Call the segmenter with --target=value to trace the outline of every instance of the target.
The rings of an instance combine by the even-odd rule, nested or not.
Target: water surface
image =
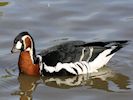
[[[132,42],[127,46],[117,53],[111,60],[105,68],[101,69],[99,73],[95,73],[91,75],[84,75],[72,77],[34,77],[23,75],[19,75],[17,66],[17,62],[19,54],[12,55],[10,52],[12,45],[13,40],[15,36],[19,33],[23,31],[28,31],[33,37],[35,41],[37,52],[39,52],[44,49],[65,41],[74,40],[95,41],[118,40],[128,39],[129,40],[133,40],[133,0],[128,0],[124,1],[120,0],[67,0],[19,0],[2,0],[0,3],[0,99],[3,100],[27,100],[25,99],[42,100],[46,99],[49,100],[54,100],[55,98],[59,100],[86,100],[88,99],[95,100],[99,99],[100,100],[106,99],[111,100],[132,100],[133,94],[133,61],[132,63],[133,57],[132,58],[133,50],[133,44]]]

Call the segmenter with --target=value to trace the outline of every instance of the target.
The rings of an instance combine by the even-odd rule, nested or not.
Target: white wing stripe
[[[88,63],[91,57],[92,57],[93,51],[93,47],[89,47],[90,51],[89,57],[88,57],[87,61]]]
[[[82,51],[81,56],[79,61],[82,61],[84,57],[85,53],[84,55],[85,51],[86,48],[83,48]]]

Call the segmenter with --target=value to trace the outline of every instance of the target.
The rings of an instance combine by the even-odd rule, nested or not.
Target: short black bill
[[[11,51],[11,53],[16,53],[21,51],[17,49],[16,48],[14,45]]]

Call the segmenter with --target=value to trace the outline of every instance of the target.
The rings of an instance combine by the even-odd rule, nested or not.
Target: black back
[[[58,62],[65,63],[74,62],[72,63],[79,61],[82,55],[82,50],[85,49],[84,52],[84,56],[82,60],[85,61],[87,60],[90,55],[90,51],[89,47],[91,46],[85,46],[87,47],[82,46],[86,43],[82,41],[69,41],[71,42],[67,42],[56,46],[48,49],[41,52],[40,54],[43,58],[43,62],[47,63],[46,64],[46,65],[51,66],[55,66]],[[106,49],[106,48],[98,46],[93,47],[94,51],[93,49],[93,55],[89,61],[93,61],[99,54],[100,53],[104,50]]]
[[[115,53],[116,52],[128,43],[128,40],[123,40],[125,41],[121,40],[123,41],[116,41],[100,42],[94,42],[86,43],[82,41],[71,41],[64,43],[61,44],[54,47],[48,49],[41,52],[40,54],[43,58],[42,57],[43,63],[44,61],[46,65],[50,66],[54,66],[59,62],[64,63],[68,63],[72,62],[73,63],[79,61],[80,61],[81,56],[83,56],[83,57],[82,61],[87,61],[91,62],[102,52],[107,49],[112,49],[111,53],[106,56],[108,56]],[[90,56],[90,47],[94,48],[90,59],[89,56]],[[83,48],[84,50],[84,55],[82,54]],[[114,46],[115,46],[115,48],[111,48]],[[89,58],[89,61],[88,59]]]

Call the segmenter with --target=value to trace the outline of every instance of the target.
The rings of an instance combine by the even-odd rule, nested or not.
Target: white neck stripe
[[[33,53],[33,45],[32,41],[33,42],[30,36],[28,35],[26,35],[22,37],[22,39],[24,42],[24,50],[25,48],[27,52],[28,50],[30,52],[30,56],[33,64],[34,64]],[[26,49],[26,45],[25,40],[27,38],[29,38],[31,42],[31,48],[29,47]]]

